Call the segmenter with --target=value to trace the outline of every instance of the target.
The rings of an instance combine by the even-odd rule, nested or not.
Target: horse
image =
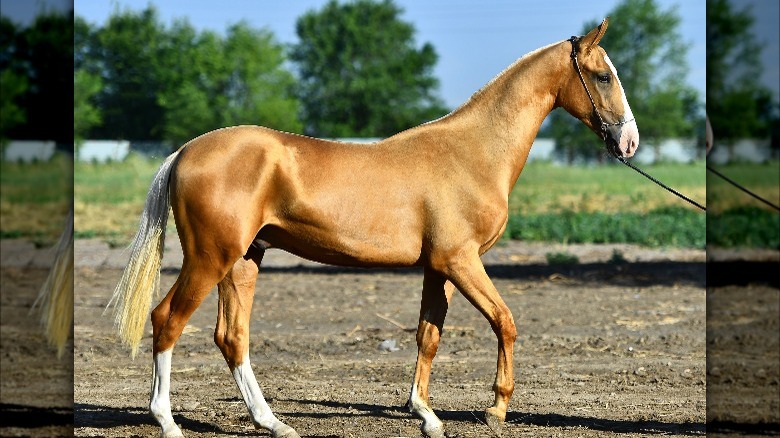
[[[188,142],[164,160],[149,189],[138,231],[130,247],[130,259],[111,298],[119,336],[135,357],[159,278],[168,210],[172,211],[183,252],[182,268],[171,290],[151,312],[153,371],[149,408],[166,438],[184,436],[171,415],[169,395],[172,351],[189,318],[216,284],[218,291],[218,318],[213,338],[232,373],[255,427],[269,430],[274,437],[297,438],[299,433],[273,415],[252,372],[249,354],[249,322],[256,282],[265,251],[274,247],[317,262],[352,267],[422,267],[422,295],[416,339],[418,355],[407,407],[422,420],[421,431],[427,437],[444,437],[444,426],[431,407],[428,394],[429,378],[450,300],[456,289],[485,316],[498,340],[497,367],[493,390],[496,400],[485,412],[486,423],[496,431],[502,427],[514,388],[513,345],[518,334],[511,312],[489,278],[479,257],[502,237],[508,220],[508,197],[523,168],[534,139],[546,115],[560,106],[602,138],[610,154],[625,158],[633,155],[639,143],[638,129],[616,71],[604,49],[598,46],[609,24],[607,19],[585,35],[554,43],[522,56],[449,115],[368,145],[318,139],[257,126],[236,126],[211,131]]]

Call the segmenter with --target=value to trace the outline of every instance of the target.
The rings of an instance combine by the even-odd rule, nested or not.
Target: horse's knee
[[[513,345],[517,337],[517,328],[510,310],[506,307],[500,311],[492,326],[493,330],[499,341],[506,345]]]
[[[416,339],[419,353],[426,357],[434,357],[437,352],[441,334],[439,328],[435,325],[430,323],[426,323],[418,329],[418,331]]]
[[[517,329],[514,320],[510,314],[503,328],[502,332],[503,332],[502,336],[505,344],[510,345],[514,344],[517,337]]]
[[[152,310],[150,317],[152,325],[154,338],[156,340],[159,334],[166,322],[169,318],[170,314],[170,307],[168,302],[164,301],[157,306]]]

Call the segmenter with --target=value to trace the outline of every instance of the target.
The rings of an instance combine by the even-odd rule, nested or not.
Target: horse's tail
[[[159,288],[160,272],[170,200],[169,195],[169,179],[180,150],[167,157],[156,174],[147,195],[144,209],[141,216],[139,229],[130,247],[130,258],[107,306],[114,304],[115,327],[122,342],[131,348],[131,354],[134,359],[137,352],[151,304],[152,294],[156,295]]]
[[[40,305],[40,316],[42,325],[49,344],[57,348],[57,355],[60,359],[64,352],[66,343],[72,329],[73,311],[73,268],[74,264],[73,245],[73,211],[71,210],[66,219],[64,230],[56,247],[55,260],[47,277],[32,308],[36,309]]]

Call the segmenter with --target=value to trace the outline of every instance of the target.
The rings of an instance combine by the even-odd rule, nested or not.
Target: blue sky
[[[530,51],[580,32],[584,22],[604,18],[619,0],[561,1],[534,2],[507,0],[469,1],[465,0],[433,0],[429,1],[395,0],[405,11],[403,18],[416,26],[418,43],[431,42],[440,56],[435,72],[440,81],[440,93],[449,107],[456,107],[517,58]],[[296,43],[295,21],[304,12],[322,6],[326,0],[303,0],[271,2],[266,0],[157,0],[75,0],[75,13],[93,23],[102,25],[113,10],[128,8],[138,11],[151,3],[155,5],[166,24],[175,18],[186,17],[195,27],[222,32],[231,24],[243,19],[256,27],[268,27],[282,43]],[[688,60],[689,67],[688,82],[703,94],[706,87],[705,0],[656,0],[663,10],[676,7],[682,20],[680,34],[689,45]],[[756,27],[759,37],[766,45],[763,55],[767,67],[762,81],[778,95],[780,80],[778,56],[780,39],[777,29],[779,1],[775,0],[745,0],[734,3],[740,5],[755,4]],[[2,5],[3,14],[15,9],[12,15],[31,15],[44,4],[71,4],[70,0],[3,0]]]
[[[457,107],[492,78],[519,57],[537,48],[569,37],[580,32],[584,22],[603,18],[616,4],[617,0],[567,1],[538,2],[529,7],[529,2],[508,0],[473,1],[459,0],[437,0],[429,1],[395,0],[405,11],[402,18],[414,24],[417,30],[416,43],[431,42],[440,56],[434,72],[440,81],[440,92],[449,108]],[[303,0],[279,2],[236,0],[216,2],[208,0],[167,0],[153,2],[167,23],[175,17],[187,16],[194,26],[222,32],[230,24],[245,18],[252,26],[270,28],[282,43],[296,43],[295,20],[306,11],[323,6],[326,0]],[[689,82],[703,93],[705,85],[705,10],[703,1],[658,0],[665,10],[677,3],[683,22],[681,32],[686,41],[692,44],[689,56],[690,73]],[[149,0],[75,0],[75,13],[94,23],[103,23],[114,8],[140,9],[149,4]]]

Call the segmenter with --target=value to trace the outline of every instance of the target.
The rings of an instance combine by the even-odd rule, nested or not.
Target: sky
[[[415,25],[417,44],[432,43],[440,57],[434,72],[440,81],[440,93],[448,107],[455,108],[520,56],[535,49],[579,33],[586,21],[602,20],[619,0],[560,0],[541,2],[506,0],[471,1],[465,0],[433,0],[427,1],[395,0],[405,10],[401,18]],[[155,4],[164,23],[170,23],[173,19],[185,17],[197,28],[223,32],[230,25],[243,19],[255,27],[267,27],[281,43],[296,43],[295,20],[308,10],[320,8],[326,0],[269,1],[265,0],[161,0],[75,0],[75,13],[93,24],[102,25],[113,11],[126,8],[140,10],[150,4]],[[681,19],[680,33],[689,47],[687,58],[689,69],[687,81],[704,96],[706,85],[706,51],[705,0],[656,0],[663,11],[676,7]],[[780,80],[778,56],[780,35],[777,31],[780,1],[774,0],[741,0],[735,4],[755,4],[756,28],[767,49],[763,53],[767,67],[762,81],[773,90],[777,99]],[[3,0],[2,13],[15,9],[14,15],[31,15],[44,4],[73,5],[71,0]]]

